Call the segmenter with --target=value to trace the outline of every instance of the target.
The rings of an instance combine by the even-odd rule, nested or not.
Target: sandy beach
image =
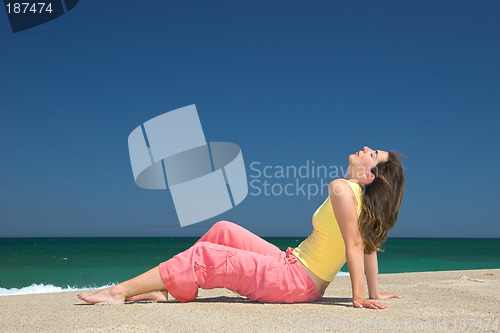
[[[323,298],[313,303],[291,304],[264,304],[250,301],[226,289],[200,290],[197,302],[181,303],[173,299],[166,302],[130,302],[123,305],[100,304],[96,305],[85,304],[76,297],[77,292],[71,292],[0,297],[0,332],[204,332],[208,331],[255,332],[324,331],[356,331],[379,332],[396,331],[419,332],[498,332],[500,328],[500,269],[390,274],[380,274],[380,291],[401,294],[401,299],[381,300],[388,308],[381,310],[352,308],[349,276],[337,277],[327,290]]]

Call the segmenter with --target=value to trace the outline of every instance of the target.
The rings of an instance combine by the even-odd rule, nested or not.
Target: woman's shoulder
[[[337,178],[330,182],[329,187],[329,194],[337,197],[340,196],[350,196],[354,195],[354,194],[349,181],[345,179],[341,178]]]
[[[329,194],[331,198],[339,198],[352,200],[357,207],[358,205],[358,196],[356,191],[361,191],[360,185],[356,183],[342,178],[338,178],[330,182],[329,187]]]

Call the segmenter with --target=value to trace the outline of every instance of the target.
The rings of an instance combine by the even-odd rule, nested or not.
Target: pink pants
[[[159,270],[167,291],[175,298],[182,302],[194,301],[198,293],[198,286],[204,289],[221,288],[226,288],[236,292],[254,301],[276,303],[310,302],[319,299],[323,296],[316,288],[314,284],[296,257],[291,253],[293,249],[289,247],[286,252],[232,222],[221,221],[216,224],[189,249],[160,264]]]

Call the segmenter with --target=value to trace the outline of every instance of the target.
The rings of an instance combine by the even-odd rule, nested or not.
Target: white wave
[[[27,287],[17,288],[8,288],[10,289],[0,287],[0,296],[19,295],[35,294],[46,293],[52,293],[61,292],[74,291],[94,289],[104,289],[115,284],[109,284],[104,286],[96,287],[98,286],[88,287],[73,287],[69,286],[63,287],[55,286],[51,284],[33,284]]]
[[[343,272],[341,271],[337,273],[336,276],[350,276],[349,272]]]

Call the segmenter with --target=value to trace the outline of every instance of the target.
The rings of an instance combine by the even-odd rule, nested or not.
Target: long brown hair
[[[386,241],[388,232],[394,227],[397,219],[405,187],[404,170],[399,153],[390,150],[388,160],[377,164],[371,171],[376,177],[370,185],[364,185],[362,199],[362,210],[359,219],[359,227],[361,235],[364,241],[364,252],[368,254],[374,251],[383,251],[378,247]]]

